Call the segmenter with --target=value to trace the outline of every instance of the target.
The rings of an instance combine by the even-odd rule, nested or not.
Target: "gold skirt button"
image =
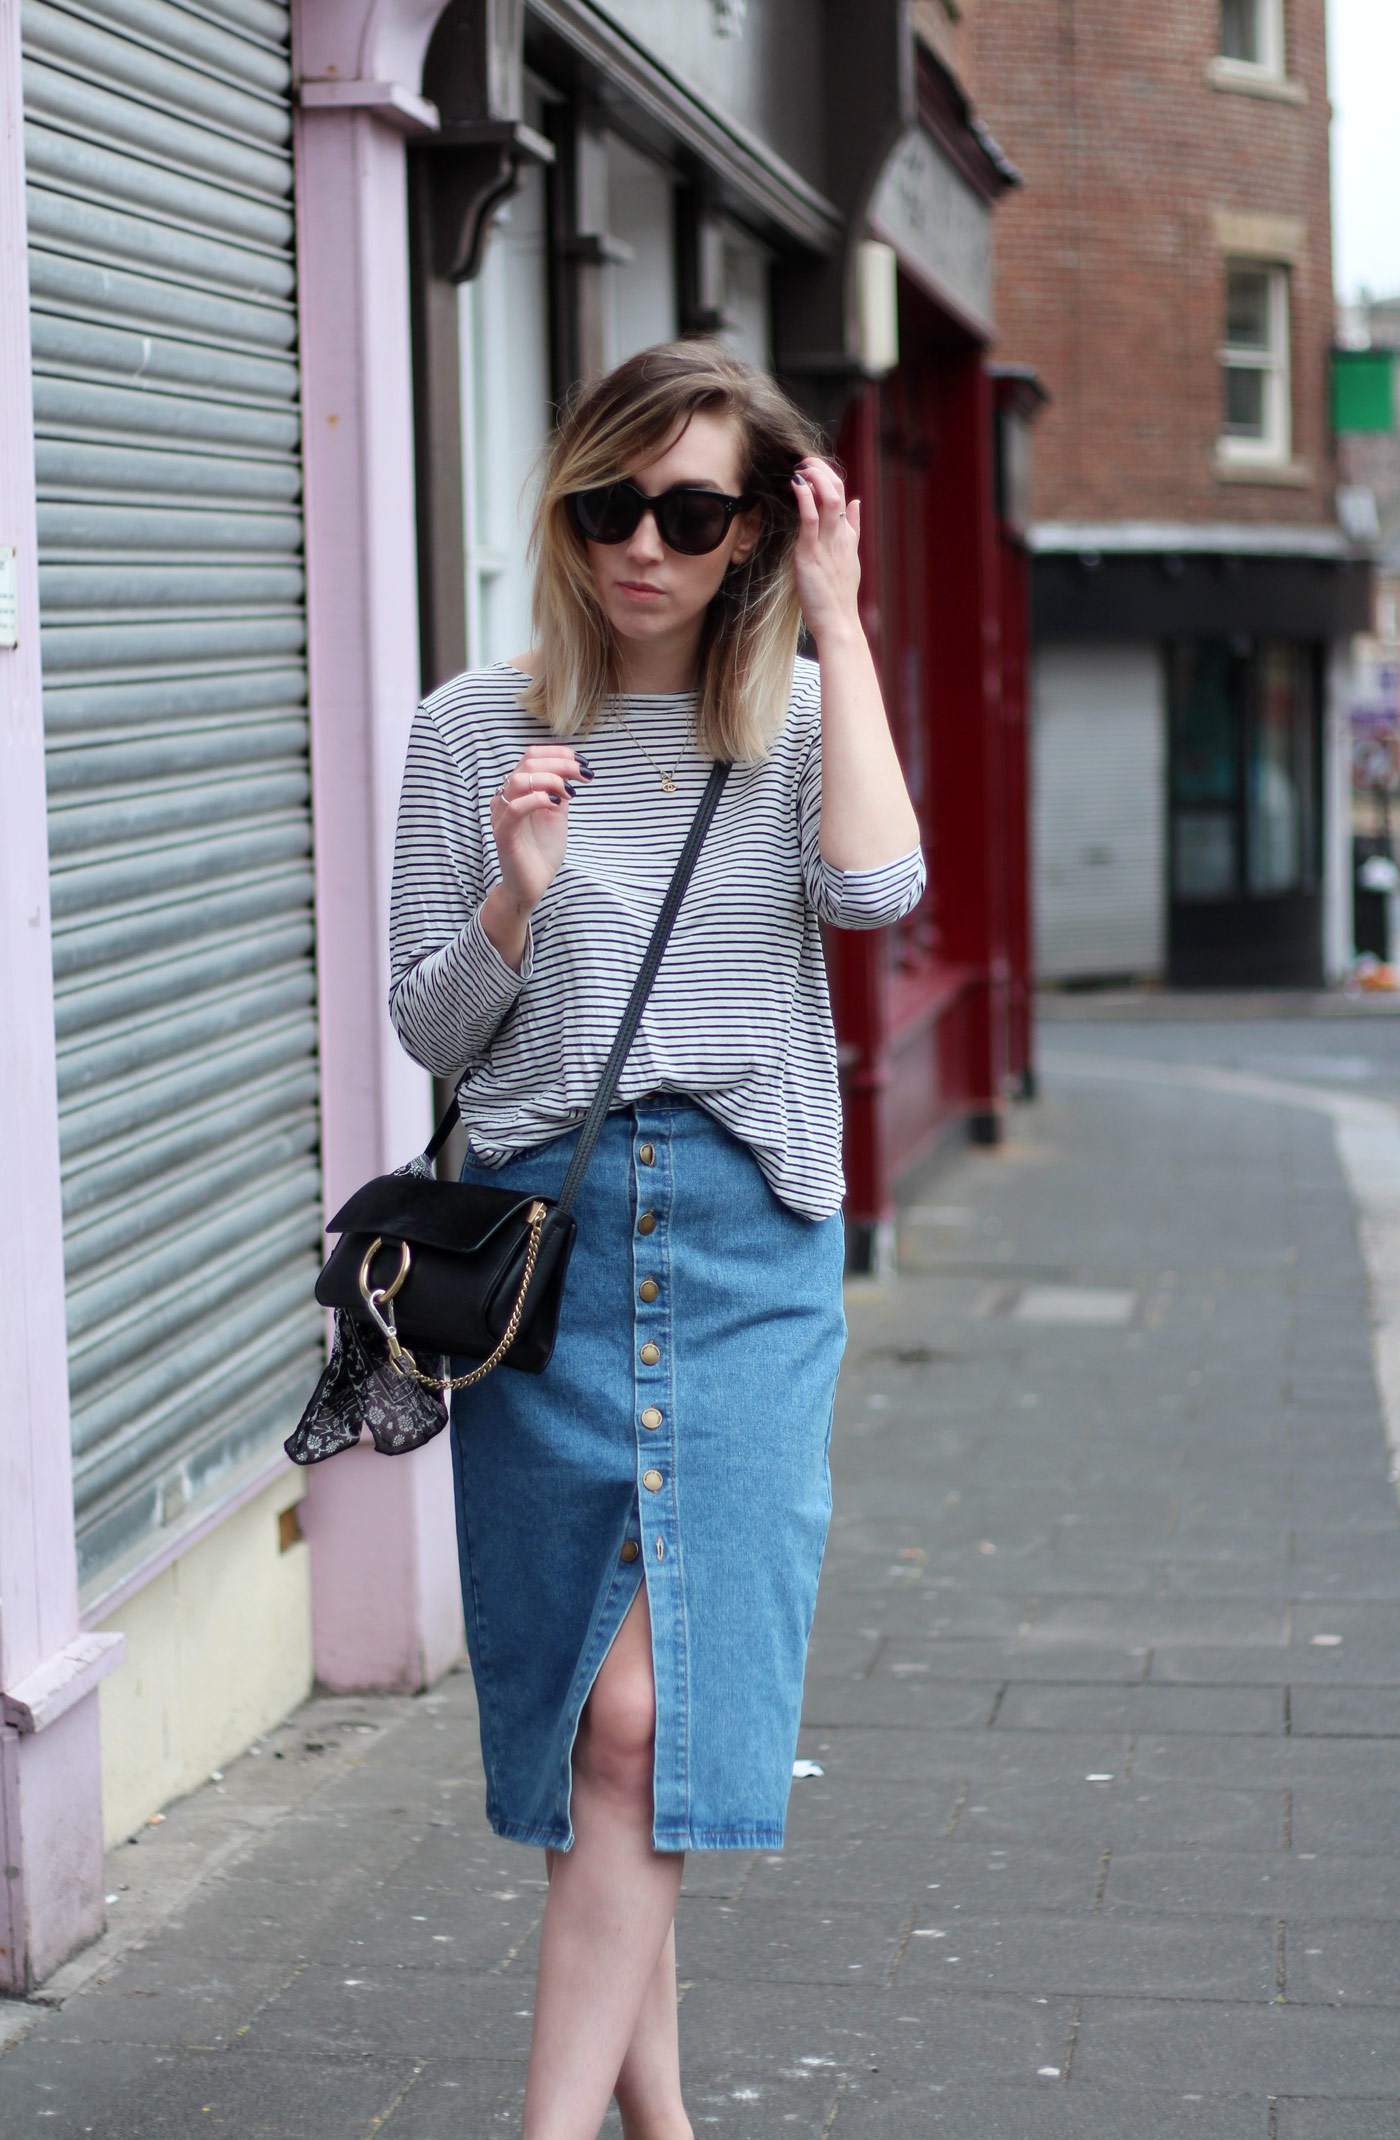
[[[622,1545],[620,1557],[623,1562],[630,1563],[639,1557],[640,1545],[636,1540],[628,1539]]]
[[[649,1365],[657,1363],[661,1356],[660,1347],[653,1341],[647,1341],[640,1349],[640,1358],[643,1363]]]
[[[655,1492],[660,1490],[663,1484],[663,1474],[658,1470],[651,1469],[644,1473],[642,1482],[650,1491]]]
[[[643,1427],[650,1430],[659,1429],[663,1419],[663,1414],[660,1408],[653,1406],[649,1406],[642,1411],[640,1416]]]
[[[649,1210],[642,1213],[637,1222],[639,1232],[645,1235],[654,1231],[657,1223],[656,1214]]]
[[[643,1142],[639,1148],[638,1157],[641,1162],[646,1165],[653,1165],[655,1157],[654,1146],[649,1142]]]
[[[658,1283],[654,1278],[648,1277],[639,1284],[639,1295],[642,1300],[649,1303],[654,1301],[657,1297],[660,1289]]]

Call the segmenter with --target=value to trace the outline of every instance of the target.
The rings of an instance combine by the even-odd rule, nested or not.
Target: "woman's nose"
[[[660,556],[664,549],[652,510],[648,508],[644,511],[628,544],[629,555],[633,553],[654,559]]]

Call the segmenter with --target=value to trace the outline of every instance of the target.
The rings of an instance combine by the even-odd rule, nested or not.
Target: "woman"
[[[765,375],[702,339],[647,349],[574,396],[548,449],[532,535],[534,648],[448,681],[417,708],[400,805],[392,896],[390,1016],[411,1057],[459,1084],[469,1146],[460,1179],[557,1193],[712,761],[734,761],[576,1204],[578,1232],[551,1364],[538,1376],[501,1369],[454,1396],[451,1437],[465,1620],[479,1707],[489,1821],[498,1835],[545,1846],[548,1881],[525,2098],[524,2140],[593,2140],[615,2093],[627,2140],[692,2140],[679,2077],[674,1913],[687,1849],[781,1849],[810,1629],[831,1511],[829,1443],[845,1331],[840,1100],[819,923],[873,928],[907,913],[925,888],[924,855],[857,612],[859,513],[810,424]],[[795,654],[804,618],[818,658]]]

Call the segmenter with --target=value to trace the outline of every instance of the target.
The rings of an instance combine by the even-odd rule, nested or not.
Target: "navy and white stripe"
[[[398,813],[390,912],[390,1020],[409,1057],[444,1078],[462,1072],[458,1102],[475,1162],[492,1166],[567,1129],[583,1116],[594,1093],[711,762],[687,740],[696,694],[629,694],[624,716],[658,764],[676,769],[677,793],[662,792],[658,772],[612,712],[580,744],[597,774],[568,805],[567,855],[529,923],[521,970],[509,966],[483,930],[480,907],[500,873],[490,818],[490,798],[527,745],[554,739],[519,703],[523,672],[501,662],[459,674],[422,701],[413,717]],[[873,869],[840,870],[819,854],[821,791],[820,675],[816,661],[798,657],[786,724],[764,764],[732,767],[617,1087],[614,1107],[656,1087],[686,1092],[750,1146],[773,1192],[795,1211],[818,1220],[839,1207],[845,1194],[836,1047],[819,922],[855,929],[881,927],[911,911],[927,884],[922,846]]]

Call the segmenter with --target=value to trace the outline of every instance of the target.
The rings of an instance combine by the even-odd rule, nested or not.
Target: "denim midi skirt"
[[[813,1221],[776,1197],[748,1146],[689,1096],[657,1089],[608,1113],[584,1174],[554,1354],[538,1376],[500,1366],[475,1386],[452,1393],[450,1436],[466,1639],[478,1701],[488,1820],[496,1834],[528,1844],[572,1848],[572,1756],[581,1710],[640,1584],[646,1583],[656,1703],[652,1843],[659,1850],[782,1847],[810,1635],[832,1507],[829,1455],[837,1380],[846,1341],[843,1213]],[[459,1179],[557,1195],[578,1140],[578,1125],[494,1167],[465,1160]],[[477,1363],[465,1355],[450,1362],[455,1375]]]

